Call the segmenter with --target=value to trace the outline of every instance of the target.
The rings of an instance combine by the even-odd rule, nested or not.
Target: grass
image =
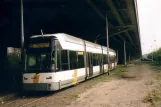
[[[161,72],[161,66],[156,66],[156,69]]]
[[[153,63],[148,64],[150,65],[152,69],[156,71],[161,72],[161,64],[160,66]]]
[[[121,77],[122,72],[127,71],[126,68],[127,70],[127,66],[122,65],[118,65],[115,71],[114,75],[118,77]]]
[[[151,95],[154,102],[160,101],[161,99],[160,93],[161,94],[160,90],[156,89],[154,91],[153,89]]]
[[[75,98],[80,98],[79,94],[75,94],[71,95],[71,97],[72,98],[77,99]]]
[[[156,80],[161,80],[161,74],[159,74],[156,76]]]
[[[160,89],[155,89],[151,91],[152,92],[148,94],[148,95],[144,97],[143,102],[146,103],[150,103],[151,105],[151,107],[158,107],[156,106],[159,102],[160,104],[161,98],[161,93]],[[160,88],[161,88],[161,87],[160,86]]]
[[[92,85],[90,85],[88,86],[84,87],[87,89],[92,88]]]
[[[151,107],[157,107],[159,106],[155,106],[159,104],[160,106],[161,102],[161,66],[158,66],[152,63],[149,64],[152,70],[153,69],[155,71],[159,72],[156,77],[156,85],[157,85],[155,89],[150,92],[143,100],[144,103],[148,103],[147,102],[151,103]]]
[[[153,102],[153,100],[150,93],[148,95],[144,97],[143,102],[144,103],[148,103],[148,102],[152,104]]]
[[[106,73],[105,75],[99,76],[98,79],[100,82],[106,82],[110,81],[109,78],[109,77]]]
[[[115,74],[117,77],[121,77],[121,71],[119,70],[117,70]]]

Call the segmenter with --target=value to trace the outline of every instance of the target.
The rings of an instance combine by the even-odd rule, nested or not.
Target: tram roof
[[[36,35],[29,37],[32,38],[37,38],[41,37],[39,38],[44,37],[55,37],[59,39],[59,40],[63,40],[78,44],[83,45],[83,39],[69,35],[70,34],[61,33],[57,33],[55,34],[50,34]],[[101,45],[87,41],[85,40],[87,46],[95,46],[93,47],[101,49]],[[103,46],[102,45],[103,50],[107,50],[107,47]],[[114,52],[116,51],[110,48],[108,49],[112,52]]]

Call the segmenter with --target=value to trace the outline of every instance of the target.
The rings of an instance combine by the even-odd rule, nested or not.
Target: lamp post
[[[153,59],[153,50],[151,45],[152,55],[152,61]]]
[[[157,50],[157,45],[156,40],[154,40],[155,46],[155,53]]]
[[[156,40],[154,40],[155,46],[154,53],[155,51],[154,57],[155,55],[154,60],[157,61],[156,57],[157,59],[157,47]]]
[[[24,54],[23,56],[24,53],[24,26],[23,13],[23,0],[21,0],[21,62],[23,59]]]

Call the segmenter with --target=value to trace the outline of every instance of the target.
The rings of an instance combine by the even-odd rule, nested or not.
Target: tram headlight
[[[50,76],[45,79],[52,79],[52,76]]]
[[[24,80],[28,80],[28,78],[24,77]]]
[[[48,88],[52,87],[51,86],[51,84],[48,84]]]

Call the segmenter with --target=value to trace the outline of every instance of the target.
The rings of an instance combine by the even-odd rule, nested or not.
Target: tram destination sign
[[[51,45],[48,43],[40,43],[36,44],[29,44],[29,48],[47,48]]]

